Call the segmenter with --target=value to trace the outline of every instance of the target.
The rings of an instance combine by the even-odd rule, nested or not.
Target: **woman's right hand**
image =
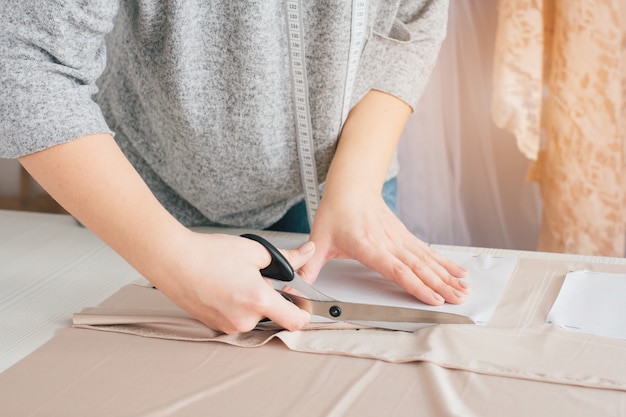
[[[188,232],[184,240],[175,251],[176,255],[170,260],[166,275],[153,278],[152,282],[168,297],[186,311],[212,329],[229,333],[244,332],[253,329],[262,318],[266,317],[287,330],[299,330],[310,322],[310,314],[285,300],[259,272],[271,263],[270,253],[259,243],[237,236]],[[298,249],[282,251],[296,269],[303,265],[313,254],[315,245],[308,241]]]
[[[178,305],[211,328],[229,333],[251,330],[265,316],[289,330],[300,329],[310,321],[310,315],[284,299],[258,272],[270,263],[270,253],[258,243],[241,237],[195,233],[184,227],[164,209],[126,158],[110,135],[99,134],[79,138],[20,158],[21,163],[52,197],[77,219],[128,261],[131,265]],[[302,266],[314,252],[312,243],[295,250],[283,252],[295,268]]]

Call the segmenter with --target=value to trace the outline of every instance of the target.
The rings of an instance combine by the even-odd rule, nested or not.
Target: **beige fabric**
[[[354,357],[308,354],[288,350],[275,339],[260,348],[243,349],[219,343],[182,342],[138,337],[116,333],[70,329],[63,329],[56,337],[34,354],[0,375],[0,397],[3,415],[39,417],[61,416],[68,417],[154,417],[241,416],[272,417],[281,416],[332,417],[428,416],[499,417],[557,416],[580,417],[621,415],[626,408],[626,396],[623,391],[591,388],[502,377],[448,369],[424,361],[399,364]],[[542,354],[528,349],[527,356]]]
[[[626,28],[626,0],[571,1],[567,0],[500,0],[494,64],[494,90],[492,110],[496,124],[514,133],[521,151],[529,158],[536,160],[529,176],[540,184],[543,203],[542,228],[539,239],[539,250],[593,255],[624,256],[626,170],[624,149],[626,137],[625,114],[626,87],[624,83],[626,71],[624,32]]]
[[[542,324],[568,270],[583,269],[622,273],[626,266],[589,262],[522,258],[508,289],[491,322],[485,327],[469,325],[435,326],[412,333],[372,330],[311,330],[295,332],[260,331],[234,336],[216,334],[188,317],[155,290],[134,285],[127,286],[95,308],[76,316],[76,326],[98,325],[98,331],[73,328],[62,330],[46,345],[0,375],[0,402],[6,415],[54,416],[103,416],[292,415],[327,416],[434,415],[438,416],[619,415],[626,407],[626,342],[572,333]]]
[[[6,415],[120,416],[281,415],[333,416],[428,415],[444,416],[617,415],[626,408],[626,342],[573,333],[543,325],[567,271],[581,269],[611,272],[625,272],[622,260],[561,256],[559,262],[536,254],[521,256],[515,274],[489,325],[483,327],[470,325],[436,326],[410,333],[365,329],[308,330],[299,332],[260,331],[234,336],[216,334],[188,317],[156,290],[134,285],[126,286],[99,306],[76,316],[76,326],[97,325],[98,331],[73,328],[62,330],[46,345],[0,375],[0,402]]]
[[[148,337],[190,341],[220,342],[243,347],[259,347],[276,338],[281,340],[289,349],[302,352],[319,353],[370,358],[396,363],[427,361],[443,367],[485,374],[581,386],[626,390],[626,360],[617,365],[610,360],[598,362],[597,358],[626,358],[626,342],[572,333],[544,325],[545,319],[568,270],[594,266],[577,263],[566,264],[549,261],[522,259],[504,300],[488,326],[459,325],[443,325],[430,327],[413,333],[368,329],[356,330],[351,324],[315,324],[308,330],[294,333],[276,330],[261,330],[235,335],[225,335],[209,329],[180,310],[157,290],[149,287],[134,285],[126,286],[99,307],[86,309],[74,317],[74,326],[79,327],[133,334]],[[600,270],[624,270],[624,266],[602,266]]]

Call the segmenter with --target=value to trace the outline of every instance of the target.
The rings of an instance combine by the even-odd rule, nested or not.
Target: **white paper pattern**
[[[455,305],[447,303],[441,306],[432,306],[424,304],[407,293],[393,282],[353,260],[330,260],[322,270],[314,285],[319,290],[332,297],[342,301],[389,305],[440,311],[463,315],[471,318],[478,324],[487,324],[493,314],[509,283],[518,260],[517,256],[496,256],[464,252],[438,251],[443,255],[469,270],[468,275],[464,279],[472,289],[462,304]]]
[[[585,270],[579,270],[568,273],[557,298],[548,315],[546,323],[573,331],[614,338],[626,339],[626,274],[614,273],[604,273]]]

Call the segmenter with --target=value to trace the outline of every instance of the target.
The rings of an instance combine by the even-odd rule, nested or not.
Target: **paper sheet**
[[[573,331],[613,338],[626,339],[626,274],[596,272],[585,270],[579,270],[568,273],[558,296],[547,317],[546,323]]]
[[[339,300],[345,301],[398,306],[448,312],[463,315],[471,318],[478,324],[486,324],[494,312],[511,278],[517,262],[517,256],[495,256],[463,252],[438,251],[443,255],[469,270],[468,275],[464,279],[472,289],[463,303],[458,305],[446,304],[439,306],[430,306],[423,303],[408,294],[396,284],[377,273],[352,260],[330,260],[322,270],[314,285],[318,289],[328,295]]]

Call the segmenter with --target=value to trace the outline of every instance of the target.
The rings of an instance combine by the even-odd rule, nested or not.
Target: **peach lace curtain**
[[[528,175],[540,185],[543,208],[538,250],[609,256],[623,256],[625,243],[625,196],[626,192],[625,145],[626,114],[625,57],[626,0],[499,0],[494,63],[492,113],[496,124],[512,132],[522,153],[534,162]]]

